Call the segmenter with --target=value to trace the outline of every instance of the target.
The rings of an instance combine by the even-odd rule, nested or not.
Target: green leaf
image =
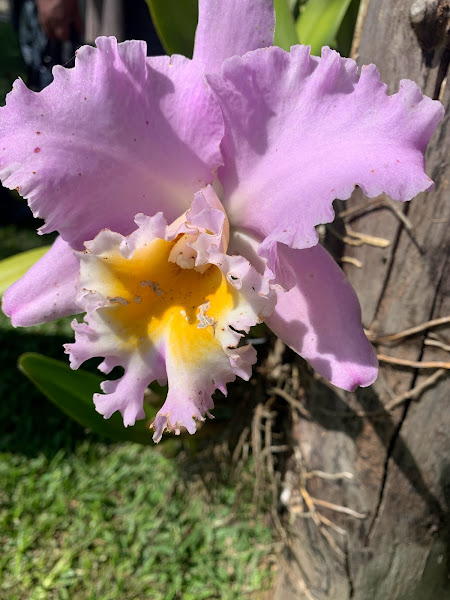
[[[279,47],[289,52],[291,46],[299,43],[297,33],[293,16],[289,6],[288,0],[274,0],[274,4],[276,16],[276,23],[274,41],[274,45]]]
[[[349,6],[351,0],[309,0],[298,17],[296,26],[299,40],[301,44],[307,44],[311,45],[311,53],[314,55],[320,55],[321,46],[330,46],[335,44],[336,36],[342,22]]]
[[[125,428],[120,414],[116,412],[108,419],[104,419],[95,409],[92,397],[94,393],[100,392],[101,377],[81,369],[74,371],[65,363],[36,353],[25,353],[19,357],[19,368],[32,382],[35,386],[61,410],[84,427],[88,428],[98,434],[116,441],[130,441],[142,444],[153,444],[151,433],[148,428],[149,420],[153,418],[157,411],[146,406],[147,419],[137,421],[135,426]]]
[[[0,261],[0,295],[4,293],[5,290],[23,275],[24,275],[29,268],[49,250],[50,246],[41,246],[9,257]]]
[[[351,0],[350,4],[336,36],[337,48],[340,53],[344,56],[350,56],[350,55],[355,29],[360,4],[360,0]]]
[[[161,42],[168,54],[181,54],[188,57],[192,57],[195,33],[198,19],[198,4],[197,0],[147,0],[153,22]]]

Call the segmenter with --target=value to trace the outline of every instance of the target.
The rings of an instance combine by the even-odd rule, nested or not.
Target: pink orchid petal
[[[166,364],[169,389],[165,403],[158,412],[153,425],[155,430],[153,441],[159,442],[165,429],[179,433],[181,427],[185,427],[190,434],[194,434],[197,428],[196,421],[205,421],[205,415],[212,417],[208,412],[214,408],[212,396],[215,390],[219,389],[226,395],[226,385],[235,380],[237,375],[246,380],[250,378],[252,365],[256,362],[256,352],[252,346],[247,346],[231,351],[223,351],[205,348],[204,359],[201,365],[192,364],[188,361],[181,361],[178,353],[172,353],[170,346],[166,354]],[[233,362],[238,364],[237,368]]]
[[[13,326],[29,326],[54,320],[61,317],[81,312],[75,301],[75,288],[79,275],[79,262],[68,244],[58,237],[47,253],[30,268],[24,276],[7,289],[3,296],[2,303],[3,312],[10,317]]]
[[[361,311],[356,294],[340,268],[322,246],[318,245],[312,248],[303,250],[294,250],[280,244],[278,250],[280,259],[288,263],[296,277],[296,285],[287,292],[279,290],[277,304],[274,312],[266,321],[267,325],[289,346],[308,361],[318,373],[335,385],[351,392],[358,386],[365,387],[373,383],[377,376],[377,360],[374,350],[364,334],[361,322]]]
[[[125,427],[134,425],[136,420],[145,418],[145,413],[143,407],[143,399],[145,390],[151,381],[165,379],[164,363],[157,348],[151,347],[144,353],[125,354],[119,347],[117,339],[102,318],[86,318],[89,323],[78,323],[75,319],[72,325],[76,335],[76,342],[65,345],[65,352],[70,355],[70,368],[77,369],[84,361],[104,355],[105,359],[98,367],[104,373],[109,373],[114,367],[121,366],[125,369],[123,376],[115,380],[108,380],[101,383],[103,394],[94,394],[95,409],[107,419],[116,411],[122,413]]]
[[[272,0],[209,0],[199,0],[199,19],[196,33],[193,59],[204,64],[206,72],[218,72],[223,61],[228,58],[236,55],[240,56],[249,51],[273,45],[275,24],[275,15]]]
[[[127,367],[126,374],[117,380],[113,381],[104,381],[101,385],[104,394],[94,394],[94,401],[96,410],[106,418],[109,418],[112,414],[118,410],[123,415],[124,427],[133,426],[137,420],[144,419],[146,415],[143,406],[143,396],[148,384],[148,374],[143,364],[140,368]]]
[[[110,228],[125,235],[134,230],[134,215],[140,212],[151,214],[161,211],[171,221],[187,209],[194,193],[213,179],[215,171],[222,161],[219,146],[223,133],[223,122],[220,111],[204,80],[202,66],[180,56],[147,58],[145,42],[131,41],[117,44],[115,38],[98,38],[96,48],[85,46],[78,50],[75,69],[54,68],[55,81],[38,94],[28,90],[20,79],[16,81],[4,108],[0,108],[0,177],[8,188],[17,188],[28,199],[34,214],[47,220],[41,232],[57,230],[72,247],[82,249],[84,241],[91,239],[103,228]]]
[[[158,358],[153,355],[147,355],[144,362],[141,357],[133,357],[125,366],[125,372],[123,376],[116,380],[109,380],[102,382],[101,387],[104,394],[94,394],[94,402],[96,410],[106,418],[109,418],[114,412],[118,411],[122,414],[125,427],[133,426],[137,420],[145,419],[145,412],[143,406],[143,401],[144,393],[149,383],[157,378],[158,366]]]
[[[363,67],[358,77],[356,63],[327,48],[323,49],[322,58],[310,57],[308,47],[294,46],[289,54],[276,47],[251,52],[242,57],[232,57],[223,64],[221,74],[207,75],[208,79],[220,102],[226,122],[226,134],[222,145],[225,165],[218,173],[224,188],[223,204],[232,225],[246,229],[264,241],[259,252],[270,259],[276,240],[295,248],[306,248],[316,245],[318,238],[314,228],[317,224],[331,222],[335,216],[331,204],[335,198],[347,199],[358,184],[367,196],[374,197],[384,192],[397,200],[409,200],[418,193],[432,188],[432,182],[425,173],[423,152],[443,112],[443,105],[424,96],[414,82],[402,80],[399,93],[388,96],[374,65]]]

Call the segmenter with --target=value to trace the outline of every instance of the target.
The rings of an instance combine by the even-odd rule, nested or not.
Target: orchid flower
[[[395,200],[406,201],[434,185],[424,171],[424,150],[443,112],[441,104],[423,96],[414,82],[402,80],[399,92],[389,97],[374,65],[364,66],[359,75],[356,63],[325,47],[320,58],[309,55],[309,47],[294,46],[289,53],[272,46],[275,20],[272,0],[200,0],[193,60],[179,56],[147,58],[145,42],[98,38],[95,48],[84,46],[78,52],[74,69],[54,67],[54,82],[40,93],[33,93],[18,79],[0,112],[0,176],[5,185],[27,198],[35,216],[46,219],[40,233],[58,231],[60,235],[48,253],[4,294],[3,309],[15,326],[28,326],[72,314],[87,313],[82,322],[73,321],[76,341],[66,346],[73,369],[91,357],[103,357],[99,369],[108,375],[116,365],[125,368],[122,378],[102,383],[103,394],[93,396],[97,410],[106,417],[120,410],[126,427],[144,416],[143,394],[153,380],[168,382],[168,395],[154,422],[154,441],[159,441],[164,430],[196,432],[196,420],[203,420],[213,407],[212,394],[239,376],[248,380],[256,358],[253,346],[238,344],[250,327],[263,321],[287,344],[333,384],[347,390],[370,385],[377,376],[377,358],[362,329],[359,300],[341,270],[319,242],[315,226],[333,221],[333,199],[348,199],[357,184],[369,198],[385,193]]]

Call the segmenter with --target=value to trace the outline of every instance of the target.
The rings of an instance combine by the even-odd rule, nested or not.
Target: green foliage
[[[288,0],[274,0],[274,4],[276,15],[276,24],[274,40],[274,45],[278,46],[287,51],[289,51],[291,46],[299,43],[296,29],[292,12],[291,11]]]
[[[11,90],[11,86],[13,82],[19,75],[23,75],[24,67],[21,57],[18,42],[10,23],[0,21],[0,107],[4,104],[5,95]]]
[[[297,20],[297,32],[300,43],[311,45],[311,53],[314,55],[320,55],[321,46],[334,46],[336,42],[336,37],[342,22],[350,5],[351,0],[308,0],[300,14]]]
[[[19,368],[37,387],[48,398],[61,410],[83,426],[98,434],[116,441],[132,441],[144,444],[153,444],[151,433],[148,426],[150,420],[156,415],[156,411],[146,406],[147,419],[137,421],[133,427],[125,428],[120,414],[116,412],[108,419],[104,419],[95,409],[93,401],[93,394],[100,392],[100,384],[104,378],[81,369],[75,371],[70,368],[68,364],[36,353],[25,353],[19,359]]]
[[[274,0],[276,15],[276,24],[274,44],[288,51],[291,46],[299,43],[311,45],[312,54],[320,55],[321,47],[326,45],[336,48],[344,55],[349,56],[360,0],[301,0],[297,2],[290,0]],[[192,56],[198,13],[197,0],[147,0],[155,27],[162,43],[168,54],[183,54],[188,57]]]
[[[198,0],[147,0],[153,22],[161,42],[168,54],[181,54],[192,58],[194,43],[194,39],[198,18]]]
[[[0,260],[12,257],[12,255],[27,251],[28,250],[33,250],[39,247],[47,246],[54,241],[57,235],[53,234],[43,236],[38,235],[36,231],[27,227],[19,227],[15,225],[0,226]],[[41,223],[37,222],[36,227]],[[7,191],[3,189],[2,191]]]
[[[0,261],[0,295],[3,294],[6,289],[16,281],[39,259],[47,252],[50,246],[42,246],[40,247],[31,249],[17,254]]]
[[[351,0],[349,7],[342,22],[336,37],[337,48],[342,55],[346,56],[350,56],[350,55],[355,29],[359,8],[360,0]]]

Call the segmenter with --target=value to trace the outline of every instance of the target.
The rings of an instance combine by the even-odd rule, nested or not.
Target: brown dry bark
[[[449,379],[445,373],[417,399],[407,400],[391,412],[385,406],[395,398],[420,384],[435,371],[382,364],[377,382],[372,387],[351,394],[334,391],[316,379],[304,380],[310,420],[300,416],[294,421],[292,435],[300,451],[290,464],[293,472],[292,497],[298,485],[299,469],[354,473],[354,478],[335,481],[314,477],[306,480],[308,494],[367,515],[360,519],[317,505],[316,509],[348,533],[342,534],[325,527],[343,552],[340,556],[321,533],[313,518],[291,513],[291,546],[285,553],[278,573],[275,600],[350,600],[438,600],[449,596],[446,547],[449,537],[446,502],[449,496]],[[355,231],[390,239],[388,248],[343,246],[343,253],[363,263],[361,269],[344,262],[344,268],[361,301],[364,327],[380,334],[395,333],[450,313],[448,257],[450,155],[448,110],[427,151],[427,173],[436,183],[435,191],[422,195],[406,205],[394,204],[405,215],[410,227],[391,210],[392,200],[347,220]],[[357,54],[358,64],[376,63],[391,93],[397,91],[400,77],[415,80],[427,95],[439,99],[449,110],[450,85],[445,86],[449,60],[448,1],[368,0],[362,15]],[[450,344],[448,323],[395,342],[377,345],[379,353],[413,361],[449,361],[448,350],[427,343],[432,339]],[[342,209],[347,210],[367,201],[358,190]],[[372,413],[365,417],[358,416],[358,410]]]

